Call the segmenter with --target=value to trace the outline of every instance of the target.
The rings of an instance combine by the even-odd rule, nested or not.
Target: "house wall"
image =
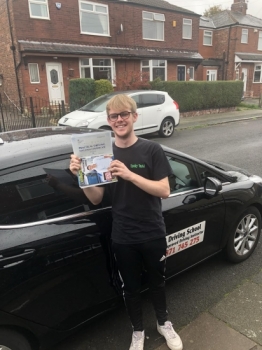
[[[7,4],[5,0],[0,0],[0,29],[0,44],[1,48],[0,59],[0,72],[3,76],[3,83],[0,87],[0,91],[2,98],[8,96],[8,97],[17,101],[19,100],[17,85],[15,70],[15,66],[12,48],[12,42],[9,22],[8,15],[8,11]],[[11,4],[9,0],[10,17],[12,21],[13,14],[12,3]],[[17,63],[19,59],[17,51],[15,51]],[[13,30],[14,42],[16,38]]]
[[[37,63],[39,70],[40,83],[31,83],[29,74],[28,65],[21,67],[23,85],[24,85],[26,92],[26,96],[39,97],[43,99],[48,101],[49,99],[47,80],[46,63],[61,63],[62,65],[63,82],[65,98],[65,101],[69,102],[69,80],[73,78],[80,78],[79,63],[78,58],[65,58],[59,57],[58,59],[54,60],[52,56],[49,57],[45,56],[27,56],[27,63]],[[69,68],[73,70],[73,76],[70,76]]]
[[[207,59],[208,58],[214,58],[215,38],[215,33],[213,30],[213,37],[212,46],[205,45],[203,44],[204,38],[204,30],[211,30],[209,29],[201,29],[200,27],[199,32],[199,49],[198,47],[199,52],[203,57]]]
[[[97,3],[107,4],[109,9],[110,36],[88,35],[80,33],[80,28],[79,5],[77,0],[63,0],[61,10],[56,8],[54,0],[49,0],[49,8],[50,20],[38,19],[30,18],[28,0],[21,0],[18,2],[14,2],[14,15],[16,26],[18,40],[25,40],[79,44],[108,46],[115,45],[120,46],[143,47],[164,49],[182,49],[192,51],[198,51],[199,25],[199,17],[195,16],[158,9],[120,2],[94,1]],[[26,66],[21,66],[23,77],[23,83],[26,95],[48,98],[48,90],[45,63],[53,60],[53,57],[46,57],[43,52],[42,57],[34,56],[26,58],[27,63],[38,63],[39,68],[40,80],[40,84],[31,84],[28,70]],[[146,40],[142,39],[142,10],[165,14],[164,35],[164,41]],[[58,56],[56,62],[62,63],[65,97],[66,102],[68,102],[68,87],[69,83],[68,68],[70,65],[74,70],[74,78],[80,77],[78,58],[62,58]],[[118,78],[122,71],[132,72],[141,72],[140,60],[123,60],[115,58],[116,74]],[[192,19],[192,39],[182,39],[182,34],[183,18],[188,18]],[[178,62],[172,63],[168,61],[167,80],[177,80],[177,66]],[[123,32],[119,31],[121,23],[123,27]],[[173,21],[176,21],[176,26],[173,26]],[[188,63],[186,68],[193,65]],[[187,81],[190,76],[187,73]]]
[[[13,3],[14,6],[15,20],[18,39],[22,40],[53,41],[67,43],[84,44],[115,45],[150,47],[182,49],[196,51],[198,50],[198,37],[199,17],[190,15],[167,11],[168,10],[158,9],[120,2],[94,1],[97,3],[107,4],[109,9],[110,25],[110,36],[87,35],[80,33],[79,4],[77,0],[63,0],[61,9],[59,10],[55,7],[56,0],[48,0],[49,6],[50,20],[38,19],[30,18],[28,0],[21,0]],[[142,39],[142,10],[165,14],[165,41],[145,40]],[[188,18],[193,20],[193,35],[192,40],[182,39],[182,26],[183,18]],[[124,30],[119,33],[121,22]],[[173,21],[176,21],[176,27],[173,27]]]
[[[61,9],[57,9],[55,0],[48,0],[50,20],[30,18],[28,0],[9,0],[16,57],[16,62],[21,96],[38,96],[48,100],[48,89],[45,62],[52,62],[55,58],[43,52],[42,56],[26,56],[26,60],[21,59],[18,44],[18,40],[54,42],[89,45],[114,46],[122,47],[130,46],[135,47],[185,50],[197,52],[199,36],[199,16],[181,13],[160,9],[131,4],[124,2],[95,0],[94,2],[108,5],[110,32],[110,36],[88,35],[80,33],[79,0],[63,0]],[[6,7],[6,0],[0,0],[0,8],[1,12],[0,25],[3,29],[0,34],[0,39],[3,47],[5,47],[4,54],[0,53],[0,72],[5,69],[5,88],[11,99],[18,100],[18,91],[12,52],[10,48],[11,40]],[[165,14],[164,33],[164,41],[142,39],[142,10]],[[80,77],[78,58],[62,57],[56,54],[58,62],[62,64],[65,99],[68,103],[68,94],[69,78],[69,68],[73,68],[75,78]],[[125,69],[130,72],[140,72],[140,60],[121,60],[116,57],[115,62],[117,75]],[[167,65],[167,80],[177,80],[177,64],[185,65],[187,70],[194,63],[174,62],[169,61]],[[39,68],[40,83],[34,84],[30,83],[28,63],[37,63]],[[192,39],[182,39],[183,18],[192,19]],[[123,32],[120,31],[120,23],[123,27]],[[186,79],[189,80],[189,74],[186,74]]]
[[[236,35],[237,39],[236,44],[236,52],[244,52],[262,54],[262,50],[258,50],[258,45],[259,31],[262,31],[262,28],[259,29],[255,28],[250,28],[242,26],[243,27],[240,26],[236,27]],[[248,29],[248,42],[247,44],[243,43],[241,43],[242,29]]]
[[[204,30],[211,30],[210,28],[200,28],[199,31],[199,52],[203,57],[205,59],[216,59],[221,57],[217,57],[218,53],[216,49],[219,44],[217,40],[217,32],[214,30],[212,30],[213,33],[212,42],[212,46],[204,45]],[[218,80],[222,80],[222,67],[220,66],[203,66],[201,63],[197,70],[197,80],[201,80],[206,81],[207,79],[207,70],[216,70],[217,72],[217,78]],[[221,55],[221,52],[219,52],[219,55]],[[223,58],[223,52],[222,54],[221,58],[222,56]]]

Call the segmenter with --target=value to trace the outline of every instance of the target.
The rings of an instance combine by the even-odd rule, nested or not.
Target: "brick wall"
[[[56,9],[55,0],[48,0],[49,6],[50,20],[38,19],[34,19],[29,16],[28,0],[21,0],[14,2],[14,10],[18,39],[44,41],[54,41],[68,43],[112,45],[137,46],[182,49],[198,51],[198,35],[199,17],[178,13],[172,13],[159,9],[147,8],[122,2],[109,2],[101,1],[102,4],[108,3],[110,20],[110,36],[101,36],[80,34],[80,25],[78,5],[78,0],[63,0],[61,10]],[[152,12],[165,13],[165,41],[142,40],[142,10],[146,10]],[[183,18],[191,18],[193,22],[193,36],[192,40],[188,40],[182,39],[182,26]],[[123,26],[123,32],[119,33],[121,23]],[[173,21],[176,21],[176,27],[173,27]]]
[[[65,100],[67,104],[69,101],[69,80],[73,78],[80,78],[79,66],[79,62],[78,58],[59,58],[55,60],[51,57],[27,56],[27,63],[38,63],[40,83],[31,83],[29,73],[28,66],[24,66],[21,68],[23,85],[25,86],[26,96],[39,97],[49,101],[48,87],[47,82],[47,76],[46,63],[61,63],[62,67],[63,81]],[[70,76],[71,73],[74,76]]]
[[[5,0],[0,0],[0,29],[1,27],[0,34],[0,44],[1,48],[0,67],[0,72],[3,76],[3,84],[0,88],[0,92],[4,97],[4,93],[6,93],[10,99],[14,100],[18,100],[18,94],[16,78],[15,72],[15,68],[13,56],[13,51],[11,50],[12,42],[11,37],[8,17],[7,4]],[[10,15],[12,19],[12,4],[9,0],[10,10]]]
[[[213,37],[212,46],[204,45],[203,41],[204,37],[204,29],[199,29],[199,47],[198,49],[200,54],[206,59],[210,58],[214,58],[214,52],[215,42],[214,44],[215,39],[214,36],[215,32],[213,30]],[[207,28],[206,30],[208,30]]]
[[[262,31],[262,28],[259,29],[255,28],[248,28],[242,27],[238,26],[240,27],[236,27],[236,36],[238,39],[236,42],[236,51],[239,52],[249,52],[260,54],[262,54],[262,50],[258,50],[258,45],[259,31]],[[248,42],[247,44],[243,43],[241,43],[242,29],[248,29]]]
[[[73,70],[75,79],[80,76],[78,58],[59,58],[55,61],[51,55],[45,54],[41,56],[27,56],[25,63],[19,56],[17,40],[44,41],[104,46],[109,45],[141,47],[198,51],[199,28],[199,17],[186,14],[143,7],[125,2],[109,2],[96,0],[97,3],[108,4],[110,23],[110,36],[86,35],[80,33],[79,5],[78,0],[63,0],[61,9],[57,9],[55,0],[48,0],[50,20],[30,18],[28,0],[21,0],[17,1],[9,0],[13,27],[13,32],[16,51],[16,63],[18,67],[18,77],[22,96],[39,96],[45,99],[49,99],[46,72],[46,62],[58,62],[62,64],[63,80],[65,96],[65,101],[68,102],[69,68]],[[0,60],[7,73],[5,86],[12,99],[18,100],[17,86],[12,53],[10,49],[10,34],[7,15],[4,11],[5,1],[0,0],[3,15],[0,19],[1,27],[7,29],[1,33],[2,44],[6,46],[5,58]],[[165,14],[164,35],[164,41],[146,40],[142,39],[142,10]],[[123,60],[116,59],[116,72],[126,69],[130,71],[140,71],[140,60]],[[39,68],[40,84],[31,84],[27,63],[37,63]],[[193,38],[189,40],[182,38],[183,18],[192,19]],[[168,70],[167,74],[168,80],[176,80],[178,62],[168,64]],[[123,32],[119,31],[121,23],[123,27]],[[186,69],[193,65],[188,63]]]

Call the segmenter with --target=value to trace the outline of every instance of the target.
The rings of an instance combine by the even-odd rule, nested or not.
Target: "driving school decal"
[[[179,231],[166,236],[167,246],[166,258],[193,246],[203,241],[204,237],[206,221],[203,221],[199,223]]]

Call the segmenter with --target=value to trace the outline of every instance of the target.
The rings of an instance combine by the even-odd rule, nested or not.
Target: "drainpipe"
[[[223,51],[222,67],[222,79],[224,82],[225,78],[225,73],[226,59],[226,53],[227,52]]]
[[[230,24],[229,30],[228,41],[227,56],[227,61],[224,63],[226,63],[225,72],[225,80],[227,80],[227,75],[229,60],[229,52],[230,48],[231,32],[232,27]]]
[[[16,80],[17,84],[17,88],[19,97],[19,101],[21,110],[21,114],[23,112],[22,107],[22,100],[20,87],[19,80],[18,76],[17,69],[20,64],[17,67],[16,58],[15,52],[16,48],[14,44],[14,40],[12,30],[11,20],[9,4],[9,0],[6,0],[8,17],[9,25],[11,40],[12,46],[11,44],[10,48],[13,52],[13,59],[14,63]]]

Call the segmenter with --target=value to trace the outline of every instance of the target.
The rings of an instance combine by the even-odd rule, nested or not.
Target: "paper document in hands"
[[[111,162],[114,158],[113,153],[111,133],[112,132],[107,131],[103,132],[79,134],[72,135],[72,142],[73,150],[74,154],[81,158],[81,169],[78,174],[79,186],[83,188],[86,187],[106,184],[111,183],[117,181],[117,177],[112,176],[111,172],[108,171],[108,166],[109,168]]]

